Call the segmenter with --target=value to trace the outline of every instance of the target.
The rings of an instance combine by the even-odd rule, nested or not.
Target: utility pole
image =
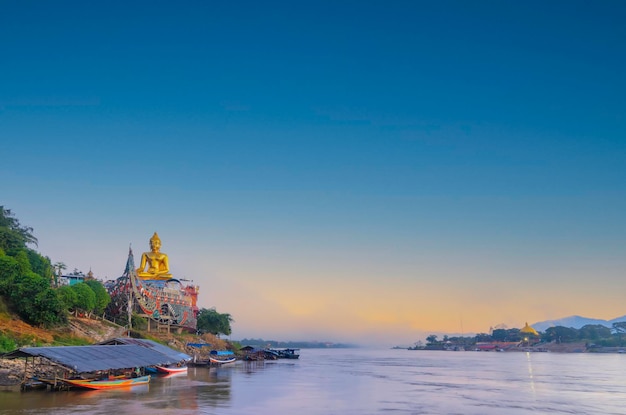
[[[132,308],[133,304],[132,285],[130,282],[131,275],[129,275],[129,279],[128,300],[128,305],[127,309],[128,315],[128,330],[127,337],[130,337],[130,334],[132,330]]]

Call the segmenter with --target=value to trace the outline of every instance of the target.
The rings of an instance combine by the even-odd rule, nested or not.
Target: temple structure
[[[524,346],[530,346],[538,341],[540,336],[538,332],[526,322],[524,327],[519,332],[522,338],[521,345]]]
[[[149,331],[153,329],[184,329],[195,332],[198,312],[197,301],[199,287],[194,285],[185,285],[178,279],[174,278],[170,272],[168,256],[160,251],[161,241],[156,231],[150,240],[151,251],[142,253],[140,267],[135,268],[133,253],[130,248],[124,273],[121,277],[107,284],[107,288],[111,297],[111,302],[107,310],[108,317],[115,321],[129,322],[131,313],[147,318]]]
[[[527,322],[526,322],[524,327],[521,329],[520,330],[520,334],[524,336],[528,336],[539,337],[539,334],[533,327],[529,326]]]

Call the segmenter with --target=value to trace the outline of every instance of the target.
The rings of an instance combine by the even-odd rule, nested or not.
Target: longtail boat
[[[93,389],[98,390],[130,387],[149,383],[151,376],[147,375],[135,378],[107,379],[94,380],[72,379],[62,379],[63,382],[72,387],[87,389]]]
[[[212,365],[221,365],[235,362],[236,358],[233,352],[228,350],[211,350],[209,356],[209,363]]]
[[[158,372],[161,373],[171,374],[176,373],[182,373],[187,372],[188,368],[187,366],[176,366],[172,367],[166,366],[155,366]]]
[[[234,363],[236,360],[236,358],[234,357],[222,359],[218,359],[213,357],[209,357],[209,362],[212,364],[217,365],[221,365],[230,363]]]

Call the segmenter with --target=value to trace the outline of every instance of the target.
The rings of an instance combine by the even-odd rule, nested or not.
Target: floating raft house
[[[47,347],[24,347],[1,356],[8,359],[19,358],[44,358],[69,370],[78,374],[99,371],[123,369],[156,365],[166,365],[175,363],[179,361],[155,350],[137,345],[95,345],[91,346],[69,346]]]

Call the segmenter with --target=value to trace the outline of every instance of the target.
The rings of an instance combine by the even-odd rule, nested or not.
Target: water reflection
[[[532,365],[532,355],[530,352],[526,352],[526,357],[527,361],[528,369],[530,384],[530,388],[532,392],[533,396],[535,396],[535,387],[533,370]]]
[[[298,361],[238,362],[225,368],[191,368],[186,375],[157,377],[148,385],[125,390],[50,392],[44,391],[0,393],[0,415],[33,414],[62,414],[115,415],[140,413],[190,415],[276,414],[323,415],[330,414],[355,415],[392,413],[405,414],[531,415],[538,413],[563,414],[621,414],[626,406],[626,355],[603,356],[587,354],[452,352],[345,350],[307,350]]]
[[[0,414],[4,415],[25,413],[32,414],[118,414],[143,412],[147,409],[152,413],[165,413],[189,414],[198,413],[199,408],[221,407],[228,406],[231,396],[232,370],[224,368],[190,368],[188,373],[153,376],[150,384],[128,388],[109,390],[76,390],[55,392],[45,391],[17,392],[0,392]]]

